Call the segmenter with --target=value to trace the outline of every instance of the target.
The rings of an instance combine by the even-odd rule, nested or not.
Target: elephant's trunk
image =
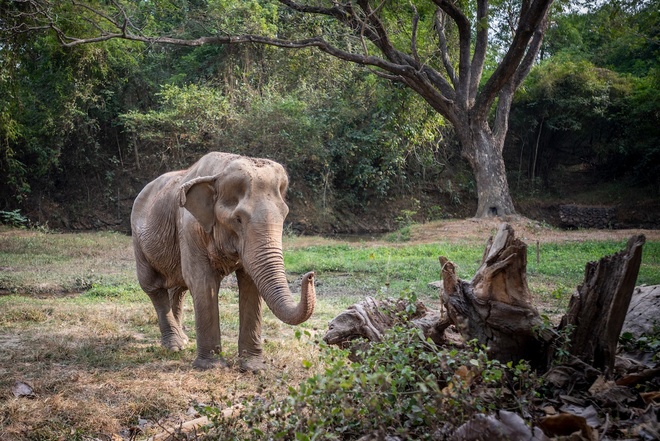
[[[314,283],[314,273],[310,272],[304,275],[302,279],[300,302],[296,303],[286,280],[281,239],[281,230],[275,227],[261,226],[258,236],[258,245],[245,248],[243,256],[243,265],[248,273],[255,283],[260,294],[268,306],[277,318],[290,325],[297,325],[309,319],[314,310],[316,298]]]

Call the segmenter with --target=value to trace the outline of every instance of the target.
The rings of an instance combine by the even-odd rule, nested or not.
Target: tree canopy
[[[295,3],[255,1],[97,2],[45,2],[34,0],[3,2],[0,8],[0,172],[6,185],[0,192],[1,210],[20,208],[48,219],[47,210],[63,204],[85,209],[100,190],[105,209],[121,219],[130,208],[130,196],[158,172],[187,165],[202,153],[217,148],[245,154],[270,157],[286,164],[294,184],[290,199],[312,201],[329,216],[340,207],[364,208],[367,203],[404,194],[422,204],[408,207],[422,219],[459,212],[481,198],[484,188],[503,186],[480,183],[469,136],[484,128],[490,151],[503,150],[507,166],[502,178],[533,179],[533,188],[552,188],[557,168],[582,161],[591,164],[603,174],[643,185],[657,185],[658,33],[657,0],[642,2],[610,1],[586,10],[557,3],[544,45],[532,29],[526,30],[527,45],[518,47],[515,38],[523,8],[543,19],[550,2],[392,2],[378,6],[365,2],[304,6]],[[508,210],[489,202],[476,209],[481,213],[505,214]],[[242,45],[212,45],[209,39],[243,41]],[[291,42],[308,48],[288,52]],[[509,91],[522,84],[515,101]],[[86,39],[103,40],[92,44],[79,44]],[[313,48],[324,50],[335,57],[324,56]],[[465,125],[482,117],[478,126]],[[503,63],[507,56],[518,62]]]
[[[342,60],[373,67],[376,74],[409,87],[454,126],[464,156],[475,174],[478,200],[477,217],[515,213],[509,190],[502,153],[513,94],[528,73],[540,49],[551,0],[532,0],[500,4],[480,0],[474,5],[453,3],[449,1],[372,3],[367,0],[355,2],[300,3],[289,0],[242,5],[253,10],[249,21],[226,22],[220,14],[235,14],[231,3],[207,8],[201,21],[192,21],[202,29],[200,37],[194,25],[187,29],[188,18],[197,16],[197,5],[181,4],[182,8],[154,32],[150,18],[162,14],[163,6],[160,2],[135,3],[114,1],[104,5],[74,2],[62,8],[39,0],[31,0],[31,11],[19,13],[19,17],[29,19],[16,25],[16,31],[50,29],[65,47],[119,39],[156,44],[173,44],[192,47],[215,44],[257,43],[287,48],[315,48]],[[501,53],[492,72],[481,85],[487,53],[490,46],[489,30],[493,24],[490,8],[504,7],[511,19],[499,26],[509,28],[511,35],[509,45],[500,45]],[[181,27],[174,36],[167,36],[171,22],[177,22]],[[487,119],[496,100],[498,101],[492,129]],[[289,14],[297,15],[301,22],[287,20]]]

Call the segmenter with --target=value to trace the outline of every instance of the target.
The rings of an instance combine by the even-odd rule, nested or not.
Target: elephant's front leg
[[[200,369],[208,369],[218,366],[227,367],[227,364],[222,355],[221,335],[219,324],[218,294],[221,278],[215,277],[211,274],[201,275],[198,273],[197,277],[190,281],[188,285],[193,299],[195,318],[197,349],[197,356],[193,363],[193,366]]]
[[[238,348],[240,364],[240,370],[256,372],[265,370],[266,366],[264,360],[261,338],[262,316],[262,301],[256,286],[254,282],[246,272],[242,270],[237,270],[236,272],[239,290],[239,335]]]

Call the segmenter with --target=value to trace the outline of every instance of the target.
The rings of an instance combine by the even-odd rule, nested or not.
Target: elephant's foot
[[[176,352],[183,350],[188,343],[188,338],[182,330],[178,329],[173,331],[167,335],[162,336],[161,344],[166,348],[171,351]]]
[[[201,358],[198,356],[193,363],[193,367],[197,369],[204,370],[212,369],[217,368],[228,368],[228,363],[222,358]]]
[[[255,373],[262,372],[267,370],[267,366],[262,355],[243,355],[240,357],[239,370],[242,372],[250,372]]]
[[[194,368],[202,370],[206,370],[220,367],[221,368],[225,368],[229,367],[229,365],[224,358],[222,354],[222,349],[220,344],[215,346],[215,349],[207,350],[201,349],[198,345],[197,356],[193,363]]]
[[[189,339],[185,332],[184,332],[183,328],[180,328],[178,331],[178,336],[180,337],[183,342],[184,346],[185,346],[189,343]]]

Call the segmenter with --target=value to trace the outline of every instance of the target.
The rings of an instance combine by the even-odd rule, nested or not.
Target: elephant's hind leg
[[[182,350],[186,346],[188,339],[180,325],[180,302],[175,308],[170,299],[170,295],[167,289],[162,288],[158,289],[147,291],[147,292],[157,312],[159,326],[161,334],[161,344],[168,349],[174,351]]]
[[[188,341],[187,337],[183,331],[181,325],[183,293],[186,287],[176,287],[169,290],[164,288],[165,282],[164,276],[149,263],[142,249],[141,243],[134,235],[134,248],[138,280],[144,292],[148,294],[157,313],[162,345],[168,349],[175,351],[183,349]]]

